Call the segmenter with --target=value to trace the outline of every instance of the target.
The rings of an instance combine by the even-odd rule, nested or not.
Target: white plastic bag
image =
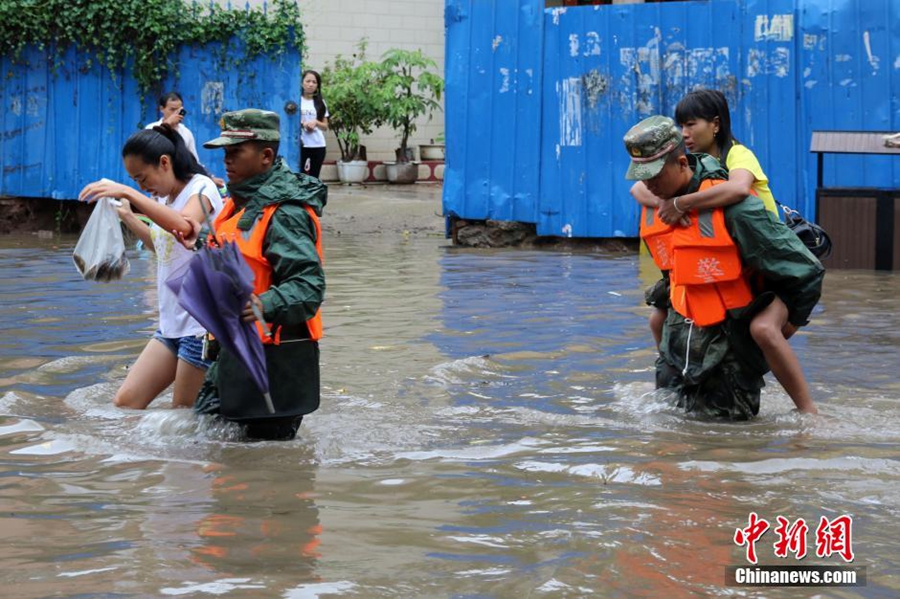
[[[130,271],[130,264],[125,255],[125,245],[120,222],[115,207],[119,202],[110,198],[100,198],[96,203],[95,207],[74,249],[73,259],[78,270],[85,280],[107,282],[120,279]]]

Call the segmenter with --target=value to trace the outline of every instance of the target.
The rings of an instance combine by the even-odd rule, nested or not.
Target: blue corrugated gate
[[[799,0],[798,6],[799,27],[796,40],[800,57],[798,69],[802,117],[799,123],[803,132],[802,144],[808,149],[811,130],[841,130],[900,131],[900,0]],[[900,187],[900,161],[891,156],[831,156],[825,158],[825,186],[845,186]],[[815,188],[815,157],[805,153],[806,189],[808,195]]]
[[[454,56],[446,61],[447,90],[445,116],[447,164],[457,167],[445,172],[445,197],[457,198],[461,203],[459,213],[469,217],[534,222],[540,171],[540,121],[541,115],[542,27],[543,9],[538,2],[486,2],[478,0],[458,0],[447,3],[447,48]]]
[[[100,177],[130,182],[121,161],[121,147],[128,136],[144,124],[157,120],[156,98],[148,98],[143,108],[137,86],[132,78],[118,74],[115,80],[100,66],[85,67],[87,57],[68,52],[61,67],[53,73],[45,53],[34,50],[26,53],[24,66],[0,58],[0,71],[4,79],[0,95],[0,195],[74,199],[83,185]],[[228,110],[251,107],[273,110],[281,115],[281,154],[295,167],[299,160],[299,116],[286,114],[285,105],[290,101],[300,103],[300,54],[290,50],[273,58],[259,56],[238,70],[226,67],[219,58],[217,44],[201,47],[184,47],[177,56],[180,72],[177,81],[168,81],[166,89],[177,89],[183,96],[188,113],[185,122],[196,138],[201,161],[215,174],[223,175],[222,152],[203,149],[200,144],[218,135],[220,114]]]
[[[636,236],[637,210],[623,178],[628,159],[620,139],[631,125],[650,114],[672,114],[679,98],[695,87],[717,87],[730,98],[735,136],[755,151],[769,177],[776,197],[814,217],[815,159],[807,152],[813,129],[888,130],[900,128],[900,34],[900,0],[867,3],[860,0],[722,0],[546,9],[542,0],[513,3],[449,0],[447,4],[447,102],[448,150],[444,205],[446,213],[474,219],[489,218],[537,223],[538,234],[587,237]],[[826,161],[826,185],[900,186],[900,166],[889,158],[836,158]]]

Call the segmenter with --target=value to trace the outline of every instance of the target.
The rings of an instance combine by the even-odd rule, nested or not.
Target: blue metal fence
[[[807,147],[811,130],[845,130],[900,131],[900,0],[806,0],[798,2],[799,27],[796,39],[800,58],[798,71],[802,112],[801,127],[805,137],[802,141]],[[830,155],[825,157],[825,186],[845,186],[900,187],[900,161],[890,156],[865,156]],[[815,185],[815,158],[806,153],[804,163],[807,194]]]
[[[629,127],[649,114],[672,114],[679,98],[695,87],[717,87],[729,97],[735,136],[757,153],[777,198],[815,217],[815,161],[808,151],[813,129],[900,130],[900,0],[721,0],[545,9],[543,0],[525,0],[519,3],[447,0],[447,100],[448,148],[444,204],[446,214],[476,219],[487,218],[533,222],[541,235],[592,237],[636,236],[637,211],[623,176],[628,160],[620,140]],[[900,186],[900,165],[886,157],[837,157],[826,160],[826,185]]]
[[[446,96],[445,117],[447,163],[457,167],[445,173],[445,195],[457,199],[456,211],[469,217],[534,222],[540,169],[541,50],[543,10],[537,2],[486,2],[482,0],[450,0],[446,6],[447,34],[446,84],[451,93]]]
[[[0,57],[0,71],[4,78],[0,93],[0,195],[74,199],[84,184],[102,177],[129,182],[121,161],[121,147],[129,135],[145,124],[157,120],[156,98],[148,98],[142,106],[136,81],[120,72],[114,80],[108,71],[96,65],[87,68],[87,57],[68,50],[59,69],[54,72],[44,52],[32,49],[25,53],[23,62],[14,64]],[[293,167],[299,163],[299,113],[286,114],[285,104],[300,101],[300,57],[298,52],[289,51],[274,57],[257,57],[238,70],[225,66],[219,58],[219,45],[212,44],[202,47],[184,47],[178,55],[179,77],[166,82],[164,88],[181,92],[188,113],[184,122],[196,137],[201,162],[214,174],[223,175],[222,152],[202,148],[203,141],[219,136],[219,118],[223,112],[248,107],[272,110],[281,115],[281,153]]]

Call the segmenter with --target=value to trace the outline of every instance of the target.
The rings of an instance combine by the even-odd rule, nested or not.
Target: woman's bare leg
[[[191,364],[183,360],[178,359],[173,391],[173,407],[178,408],[192,408],[194,403],[205,378],[206,371]]]
[[[654,307],[649,318],[649,325],[655,341],[657,348],[659,348],[661,341],[663,326],[667,316],[667,311]]]
[[[777,297],[768,307],[752,319],[750,326],[750,331],[753,338],[762,351],[774,375],[794,402],[799,411],[814,414],[818,412],[813,402],[809,388],[797,356],[789,344],[783,331],[787,323],[788,311],[786,305]]]
[[[156,339],[151,339],[129,371],[124,382],[117,392],[114,401],[115,406],[136,409],[144,409],[175,380],[177,359],[170,349]]]

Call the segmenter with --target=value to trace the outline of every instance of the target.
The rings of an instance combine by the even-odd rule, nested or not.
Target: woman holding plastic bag
[[[175,235],[190,236],[193,232],[191,221],[203,222],[207,213],[212,216],[222,208],[222,200],[215,184],[188,150],[179,134],[165,125],[134,133],[126,142],[122,152],[125,169],[142,190],[151,193],[149,197],[125,185],[103,179],[87,185],[79,195],[79,200],[91,202],[103,198],[117,198],[122,204],[117,209],[120,220],[157,256],[157,291],[159,307],[159,327],[132,367],[114,399],[115,406],[144,409],[173,382],[173,407],[191,407],[210,364],[202,355],[203,327],[180,307],[176,295],[164,284],[169,278],[181,276],[193,254],[176,240]],[[133,213],[132,205],[153,222],[149,226]]]

